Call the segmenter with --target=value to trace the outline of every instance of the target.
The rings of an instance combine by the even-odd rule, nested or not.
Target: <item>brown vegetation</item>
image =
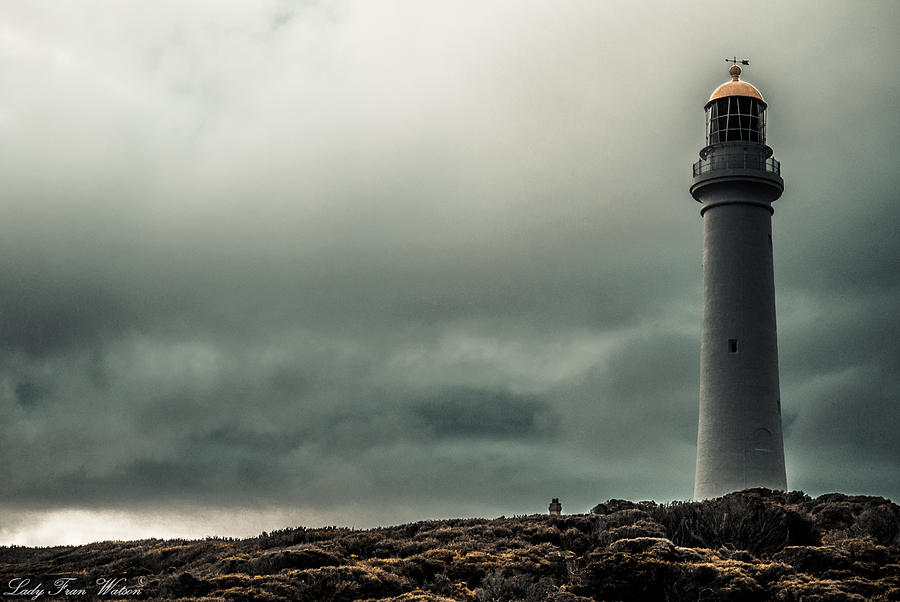
[[[34,548],[0,547],[0,582],[5,588],[11,579],[26,577],[48,588],[57,577],[75,577],[73,584],[96,594],[96,579],[125,576],[130,586],[144,578],[140,599],[347,601],[351,600],[440,601],[457,600],[480,602],[508,600],[574,602],[593,600],[776,600],[781,601],[900,600],[900,507],[882,498],[830,494],[813,499],[798,492],[782,493],[756,489],[702,502],[662,504],[613,500],[596,506],[591,514],[431,521],[363,531],[336,528],[286,529],[243,540],[164,541],[106,542],[74,547]]]

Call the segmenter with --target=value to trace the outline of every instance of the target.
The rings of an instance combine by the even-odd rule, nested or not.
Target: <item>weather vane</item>
[[[731,62],[736,65],[739,63],[743,65],[748,65],[750,64],[749,59],[744,59],[740,60],[736,59],[736,57],[731,58],[733,59],[725,59],[726,62]]]

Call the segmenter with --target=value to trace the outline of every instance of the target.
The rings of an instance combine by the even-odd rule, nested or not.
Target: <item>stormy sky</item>
[[[301,524],[365,527],[433,518],[545,512],[551,497],[561,497],[565,512],[582,512],[609,498],[673,500],[692,496],[699,380],[701,217],[688,191],[692,164],[704,142],[703,103],[728,77],[726,55],[752,60],[744,75],[769,102],[768,141],[782,165],[786,188],[773,219],[782,398],[789,487],[815,495],[835,491],[900,498],[900,236],[899,3],[889,0],[731,3],[347,1],[317,2],[9,2],[0,7],[0,543],[43,545],[115,538],[241,535]]]

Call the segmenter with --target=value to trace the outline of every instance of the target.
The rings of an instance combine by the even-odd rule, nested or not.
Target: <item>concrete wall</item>
[[[763,487],[786,490],[786,483],[781,423],[770,204],[777,192],[769,186],[732,180],[701,187],[694,195],[704,204],[703,295],[703,319],[701,341],[701,372],[698,450],[694,499],[704,499],[751,487]]]

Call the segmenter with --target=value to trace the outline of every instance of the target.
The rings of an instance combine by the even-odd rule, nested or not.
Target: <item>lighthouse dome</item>
[[[742,71],[739,66],[735,65],[730,68],[729,72],[732,76],[732,81],[728,81],[717,88],[710,97],[708,103],[721,98],[738,96],[739,97],[748,97],[757,99],[760,101],[765,102],[762,95],[756,87],[749,83],[740,80],[740,75]]]
[[[707,145],[729,142],[753,142],[765,145],[765,115],[767,106],[761,94],[753,85],[740,80],[741,68],[735,64],[729,71],[733,79],[718,87],[713,93],[705,105]]]

